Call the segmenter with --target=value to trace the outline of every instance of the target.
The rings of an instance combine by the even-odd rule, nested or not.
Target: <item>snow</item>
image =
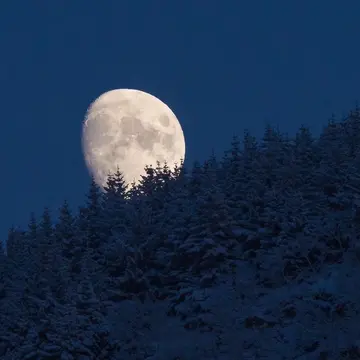
[[[237,138],[233,139],[231,149],[220,162],[213,156],[203,165],[196,162],[189,177],[185,168],[178,168],[176,177],[158,167],[147,171],[151,178],[144,178],[139,187],[126,193],[119,171],[110,178],[107,189],[103,195],[92,180],[84,207],[72,215],[65,202],[55,225],[47,208],[39,221],[32,214],[27,231],[10,229],[6,253],[0,251],[0,358],[6,360],[28,359],[95,360],[206,360],[271,359],[321,360],[360,358],[360,293],[357,286],[360,269],[359,173],[360,135],[357,150],[349,155],[349,132],[354,123],[360,126],[360,114],[333,130],[331,125],[317,141],[303,126],[292,142],[267,126],[261,147],[246,131],[244,135],[244,149],[240,150]]]

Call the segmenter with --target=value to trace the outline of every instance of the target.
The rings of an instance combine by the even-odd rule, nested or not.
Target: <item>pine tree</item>
[[[167,233],[167,238],[173,238],[184,239],[188,234],[188,229],[187,227],[188,223],[191,218],[192,211],[191,204],[194,200],[189,195],[189,178],[187,170],[184,165],[183,159],[181,160],[180,165],[176,165],[173,170],[170,183],[171,189],[170,191],[172,199],[166,202],[164,212],[166,214],[167,226],[163,228]]]
[[[346,146],[347,157],[348,157],[350,161],[353,161],[355,157],[359,155],[360,149],[360,111],[359,106],[357,103],[355,109],[350,111],[348,116],[345,122],[343,123],[344,127],[344,133],[346,137],[346,141],[344,145]]]
[[[308,127],[301,125],[295,136],[293,148],[292,152],[292,156],[291,171],[288,171],[288,176],[290,180],[289,186],[300,186],[304,184],[308,183],[312,176],[313,172],[316,167],[318,163],[317,151],[317,147],[314,139]]]
[[[38,227],[37,222],[35,216],[36,215],[32,212],[30,215],[30,220],[28,226],[28,232],[27,232],[29,243],[34,246],[36,245],[37,239],[37,235]]]
[[[250,134],[249,130],[245,130],[243,137],[243,148],[242,155],[243,159],[242,172],[241,176],[243,180],[250,184],[251,180],[258,176],[257,171],[259,167],[259,158],[260,156],[259,145],[254,136]]]
[[[234,135],[231,142],[231,146],[230,150],[226,151],[222,161],[222,169],[226,172],[227,176],[233,179],[234,179],[240,170],[242,165],[241,161],[241,157],[240,142],[238,135]]]
[[[39,262],[43,267],[44,272],[51,271],[54,252],[58,250],[55,246],[54,236],[52,222],[49,208],[45,206],[39,226],[38,248]]]
[[[136,182],[135,180],[130,183],[130,184],[127,191],[127,198],[129,201],[130,202],[135,205],[136,204],[139,202],[140,195],[141,195]]]
[[[6,243],[6,253],[8,258],[15,263],[16,263],[17,267],[24,269],[29,261],[29,246],[24,232],[12,226],[8,232],[8,237]]]
[[[142,176],[140,181],[138,185],[138,190],[142,196],[139,199],[145,208],[149,208],[151,212],[154,219],[158,217],[159,213],[162,213],[167,194],[164,189],[164,181],[165,176],[171,176],[163,174],[163,172],[159,162],[158,165],[157,170],[150,166],[145,167],[145,175]]]
[[[156,177],[155,181],[157,185],[157,193],[162,197],[164,201],[167,201],[171,195],[170,190],[170,184],[172,176],[172,172],[169,167],[166,161],[165,161],[162,167],[158,161],[157,163],[156,173]]]
[[[198,197],[196,208],[196,214],[191,222],[195,227],[199,226],[202,228],[201,235],[210,236],[226,227],[227,228],[230,226],[231,222],[228,204],[227,203],[225,194],[218,177],[219,170],[216,159],[213,153],[208,164],[208,166],[205,172],[206,180],[206,185],[204,185],[202,194]]]
[[[75,240],[75,234],[74,219],[71,213],[68,202],[65,200],[59,210],[59,215],[58,222],[55,227],[55,231],[57,237],[61,243],[62,254],[65,258],[69,259],[73,256],[74,252],[76,238]]]
[[[188,184],[188,195],[193,199],[201,193],[202,185],[204,184],[203,171],[201,165],[198,161],[195,161],[191,170],[191,173]]]
[[[93,177],[90,184],[86,197],[85,206],[79,208],[79,212],[76,221],[77,236],[79,237],[78,242],[79,246],[81,244],[82,253],[75,256],[72,261],[70,270],[74,275],[71,277],[75,278],[80,276],[82,261],[84,257],[84,251],[88,254],[93,265],[92,270],[92,276],[100,282],[101,280],[101,270],[105,263],[104,252],[104,245],[107,239],[107,232],[106,223],[104,220],[103,198],[104,194],[100,190]]]
[[[52,222],[49,208],[45,206],[39,226],[39,230],[38,243],[37,249],[38,261],[41,267],[41,272],[48,273],[52,272],[55,253],[58,249],[55,248],[55,246]]]
[[[78,208],[78,212],[74,219],[75,237],[76,241],[74,245],[74,249],[72,251],[70,265],[70,272],[73,278],[75,278],[79,276],[81,272],[82,260],[84,252],[87,248],[88,221],[87,210],[83,205]]]
[[[82,270],[82,279],[78,285],[77,297],[76,306],[80,314],[87,315],[91,315],[94,310],[94,306],[100,304],[96,296],[93,288],[93,284],[91,278],[90,264],[91,260],[85,255],[83,259]]]
[[[320,183],[325,181],[328,183],[334,180],[338,183],[342,183],[347,176],[347,164],[348,150],[346,149],[345,132],[344,123],[336,122],[333,116],[328,122],[328,125],[323,130],[318,142],[320,159],[319,163],[318,170],[315,176],[315,182]]]
[[[121,172],[120,172],[118,168],[115,174],[110,174],[108,178],[104,191],[103,210],[104,224],[107,236],[109,236],[115,232],[118,233],[123,233],[126,229],[129,224],[128,214],[128,210],[129,206],[127,196],[127,185]]]
[[[158,186],[156,176],[156,170],[151,166],[146,166],[144,170],[145,170],[145,175],[141,175],[141,179],[138,183],[137,187],[140,193],[143,195],[150,197],[155,194],[156,191]]]
[[[225,201],[225,197],[215,180],[215,175],[208,178],[209,183],[205,191],[197,199],[195,212],[186,225],[188,232],[186,238],[179,238],[177,235],[173,240],[175,247],[171,263],[174,268],[181,268],[194,274],[201,274],[206,271],[208,275],[214,274],[213,281],[216,276],[214,271],[227,255],[227,247],[231,244],[226,242],[222,243],[221,238],[224,238],[231,225],[231,218]]]
[[[267,123],[260,147],[261,156],[259,160],[261,163],[262,175],[268,188],[279,187],[283,187],[284,183],[284,177],[288,170],[287,166],[291,163],[291,157],[290,153],[291,149],[290,143],[285,135],[281,134],[280,131]]]
[[[63,303],[68,300],[69,283],[73,274],[71,270],[75,267],[74,263],[76,263],[77,258],[82,252],[82,250],[75,232],[75,220],[72,215],[68,202],[65,200],[59,210],[59,214],[58,221],[54,229],[54,238],[53,242],[54,252],[54,263],[58,264],[54,270],[54,282],[55,286],[53,292],[57,300]]]
[[[30,295],[45,301],[51,294],[51,286],[56,286],[53,281],[54,279],[54,269],[56,269],[59,264],[55,260],[55,255],[56,249],[54,248],[53,237],[53,229],[49,209],[45,206],[37,231],[37,242],[33,249],[34,270],[32,272],[32,276],[27,279],[27,284],[25,294],[25,296]],[[33,219],[30,223],[34,224]],[[26,297],[27,300],[32,301]]]
[[[45,207],[40,224],[40,234],[43,241],[47,243],[50,243],[53,235],[53,230],[52,223],[50,215],[50,211],[48,207]]]
[[[2,256],[6,254],[5,251],[5,247],[2,241],[0,241],[0,256],[2,260]]]
[[[92,177],[89,190],[86,196],[86,208],[85,212],[86,220],[86,239],[85,239],[87,247],[95,250],[99,248],[101,244],[104,239],[105,233],[105,225],[103,221],[103,215],[101,206],[102,198],[101,200],[102,195],[99,187],[96,183],[94,178]]]
[[[240,149],[240,144],[239,137],[235,134],[232,138],[231,145],[230,149],[225,152],[221,162],[221,166],[219,172],[219,176],[220,184],[224,192],[226,199],[229,200],[233,196],[234,196],[237,190],[235,189],[239,189],[239,184],[238,184],[243,166],[243,158],[242,153]]]
[[[8,231],[8,235],[6,243],[6,253],[8,258],[14,261],[18,258],[18,250],[19,245],[17,242],[17,236],[14,226],[12,226]]]
[[[203,168],[203,173],[205,177],[206,178],[210,177],[214,181],[218,182],[223,179],[221,179],[220,171],[220,167],[215,154],[213,149],[210,157],[205,162]],[[205,183],[205,187],[207,183],[207,181],[206,180]]]
[[[36,252],[38,245],[38,237],[39,233],[38,226],[34,212],[31,212],[29,222],[27,227],[27,231],[25,231],[23,235],[24,241],[23,251],[24,257],[24,268],[26,267],[30,273],[37,266],[36,257]]]

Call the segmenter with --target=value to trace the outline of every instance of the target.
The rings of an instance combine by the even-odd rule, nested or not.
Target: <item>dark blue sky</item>
[[[220,1],[209,0],[103,1],[44,1],[7,1],[0,4],[0,80],[1,128],[0,154],[2,165],[0,215],[0,237],[4,238],[10,225],[26,226],[31,210],[39,215],[45,205],[55,211],[65,198],[76,208],[83,200],[90,179],[82,155],[80,137],[83,118],[88,105],[102,93],[113,88],[136,88],[155,95],[170,106],[182,124],[187,146],[186,160],[189,165],[196,159],[202,161],[210,154],[213,147],[218,154],[228,147],[233,134],[242,135],[244,128],[261,137],[265,122],[277,123],[282,131],[293,134],[302,123],[308,124],[317,135],[333,112],[339,116],[348,111],[360,98],[359,1],[306,0]]]

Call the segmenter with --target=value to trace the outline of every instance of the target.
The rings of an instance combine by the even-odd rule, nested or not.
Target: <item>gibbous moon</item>
[[[83,125],[82,138],[82,146],[86,164],[99,187],[104,188],[109,173],[115,173],[118,167],[124,176],[124,180],[128,184],[133,182],[138,183],[142,175],[146,175],[144,169],[146,165],[156,167],[157,160],[163,165],[165,160],[170,169],[174,168],[175,163],[180,164],[180,160],[185,158],[185,140],[181,126],[175,115],[166,104],[154,96],[142,91],[130,89],[116,89],[104,93],[91,104],[87,111]]]

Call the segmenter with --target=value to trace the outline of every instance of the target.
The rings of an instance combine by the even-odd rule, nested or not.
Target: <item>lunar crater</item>
[[[159,121],[162,126],[167,127],[169,126],[170,122],[169,118],[167,118],[169,117],[165,115],[161,115],[159,118]]]

